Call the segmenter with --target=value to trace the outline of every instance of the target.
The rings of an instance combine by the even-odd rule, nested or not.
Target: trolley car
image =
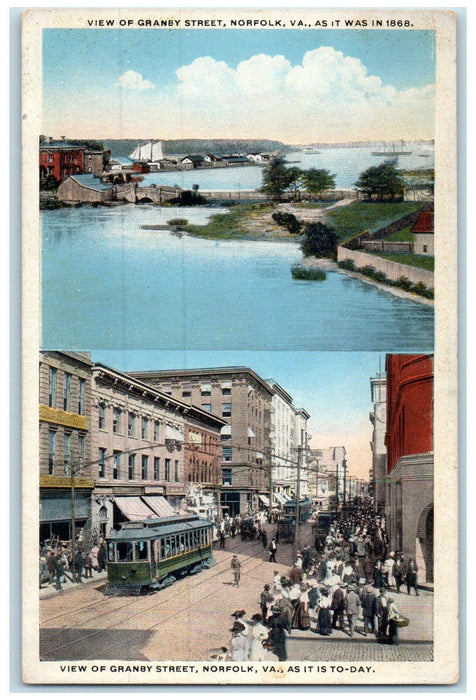
[[[302,523],[307,521],[311,517],[312,511],[312,500],[308,498],[304,498],[299,500],[299,522]],[[296,500],[292,499],[287,502],[284,507],[284,512],[286,517],[293,518],[295,521],[296,515]]]
[[[107,595],[125,595],[134,594],[139,595],[143,589],[159,590],[173,583],[180,577],[197,573],[204,568],[208,568],[215,563],[212,548],[213,535],[211,522],[195,515],[185,516],[176,515],[168,517],[123,523],[119,531],[111,534],[106,538],[108,554],[107,572],[108,576]]]

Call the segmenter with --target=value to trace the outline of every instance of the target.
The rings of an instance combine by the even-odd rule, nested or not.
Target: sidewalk
[[[107,579],[107,572],[105,571],[100,573],[93,571],[93,578],[86,578],[82,577],[82,582],[79,583],[71,581],[72,575],[69,571],[65,573],[66,578],[66,582],[62,583],[62,590],[57,590],[56,585],[56,580],[53,584],[45,583],[42,584],[39,590],[39,594],[40,600],[47,599],[58,595],[62,595],[71,591],[77,590],[82,587],[104,582],[105,583]]]

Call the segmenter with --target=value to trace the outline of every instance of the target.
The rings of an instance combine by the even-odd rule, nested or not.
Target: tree
[[[399,172],[395,166],[396,160],[387,160],[376,166],[372,166],[360,174],[359,178],[355,185],[358,189],[363,191],[367,195],[368,199],[372,199],[375,194],[378,201],[383,200],[385,196],[390,196],[392,201],[398,196],[402,196],[405,188],[405,183]]]
[[[262,174],[263,178],[263,184],[260,190],[266,194],[268,198],[280,198],[285,190],[289,188],[292,184],[295,176],[285,165],[284,159],[280,157],[275,157],[265,167]]]
[[[285,189],[290,189],[293,193],[293,197],[295,201],[300,199],[300,195],[299,190],[301,185],[303,181],[304,171],[296,166],[294,166],[288,169],[288,173],[290,181],[288,187]]]
[[[325,191],[335,188],[335,175],[331,174],[329,170],[323,169],[311,168],[303,172],[302,180],[307,192],[314,194],[319,194]]]
[[[326,257],[330,257],[335,258],[338,240],[337,235],[334,230],[319,222],[315,223],[306,223],[303,233],[303,239],[301,245],[301,249],[305,257],[313,256],[321,258]]]

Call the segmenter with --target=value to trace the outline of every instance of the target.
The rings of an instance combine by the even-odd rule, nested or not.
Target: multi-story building
[[[308,494],[308,477],[306,468],[308,435],[307,430],[307,421],[310,416],[304,409],[296,409],[293,404],[293,400],[289,393],[275,381],[271,379],[267,381],[273,391],[271,402],[271,430],[270,434],[271,460],[271,476],[270,489],[275,499],[280,500],[280,496],[291,496],[296,494],[297,464],[297,455],[299,447],[303,448],[301,453],[300,492],[301,497]]]
[[[40,177],[41,181],[51,174],[60,183],[73,175],[88,173],[98,176],[102,174],[107,163],[107,151],[91,150],[85,147],[70,143],[63,138],[58,141],[42,136],[40,144],[39,163]]]
[[[227,422],[221,430],[221,492],[220,501],[222,510],[231,514],[245,513],[259,507],[260,495],[269,496],[271,404],[273,389],[251,369],[246,367],[223,367],[225,368],[133,372],[128,376],[146,383],[175,399],[200,407],[203,411],[216,414]]]
[[[91,465],[91,373],[92,363],[89,356],[81,353],[49,351],[40,353],[39,379],[40,511],[40,538],[42,542],[56,538],[69,541],[73,535],[90,526],[91,510],[91,497],[94,485],[94,476]]]
[[[386,362],[387,400],[387,423],[385,440],[387,449],[387,485],[386,498],[391,548],[415,559],[419,568],[419,580],[423,582],[433,581],[433,368],[433,355],[387,355]]]
[[[93,366],[92,435],[92,452],[94,463],[95,486],[92,513],[93,528],[99,533],[106,534],[125,519],[134,520],[165,515],[185,507],[186,483],[193,480],[203,481],[207,488],[216,488],[218,483],[220,430],[226,422],[207,411],[174,399],[140,380],[100,364]]]
[[[386,459],[385,433],[386,429],[386,380],[384,376],[379,375],[370,379],[371,395],[371,400],[373,404],[373,410],[368,417],[373,426],[372,439],[370,444],[372,453],[372,466],[371,479],[375,510],[383,513],[385,509]]]
[[[313,463],[313,470],[310,474],[309,480],[311,492],[317,492],[317,498],[327,498],[329,505],[341,505],[344,501],[344,491],[347,496],[347,473],[346,448],[341,446],[327,448],[311,449],[309,458]],[[316,475],[315,469],[317,469],[317,484],[315,483]],[[327,476],[327,482],[322,475],[323,474]]]

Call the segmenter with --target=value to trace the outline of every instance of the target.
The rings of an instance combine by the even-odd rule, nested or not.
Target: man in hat
[[[331,609],[333,610],[333,616],[332,625],[333,629],[344,629],[345,596],[345,589],[348,585],[341,583],[335,590],[332,599]]]
[[[349,629],[349,635],[353,637],[355,626],[355,622],[358,618],[360,607],[360,599],[357,593],[355,584],[349,584],[347,594],[345,600],[347,618]]]
[[[376,596],[371,585],[367,585],[364,590],[364,593],[361,600],[364,625],[364,629],[363,633],[366,637],[368,629],[375,634],[375,618],[377,610]]]
[[[376,605],[377,605],[376,609],[378,620],[378,626],[377,637],[381,639],[385,638],[387,634],[388,622],[388,602],[387,593],[385,588],[381,588],[379,592],[379,596],[377,598]]]
[[[273,562],[276,563],[276,560],[277,546],[275,538],[272,538],[272,539],[269,546],[269,552],[270,556],[269,558],[269,562]]]
[[[233,555],[231,562],[231,568],[233,575],[234,579],[234,583],[238,588],[241,576],[241,565],[238,559],[237,555]]]

